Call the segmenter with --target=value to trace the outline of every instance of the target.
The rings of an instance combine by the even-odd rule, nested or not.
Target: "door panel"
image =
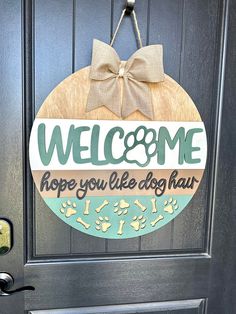
[[[151,303],[126,305],[114,306],[87,307],[82,308],[64,309],[37,311],[30,311],[29,314],[100,314],[98,313],[105,314],[136,314],[140,313],[151,314],[203,314],[205,307],[205,299],[199,299],[197,300],[190,300],[167,302]]]
[[[26,309],[40,309],[117,304],[144,302],[198,298],[207,295],[208,284],[206,280],[209,270],[210,258],[208,254],[209,234],[210,203],[213,180],[211,162],[214,158],[216,138],[216,124],[219,118],[217,114],[215,86],[214,78],[216,74],[215,63],[220,52],[217,42],[220,35],[220,28],[216,26],[223,11],[216,1],[192,1],[191,5],[184,1],[137,1],[136,10],[144,42],[148,44],[157,43],[164,43],[164,57],[166,72],[183,85],[193,98],[206,124],[209,145],[207,170],[200,188],[190,205],[172,222],[160,230],[139,238],[123,240],[105,240],[85,235],[62,223],[44,204],[36,192],[35,202],[29,210],[33,214],[28,222],[29,241],[30,248],[25,272],[26,280],[35,282],[37,295],[26,295]],[[35,72],[32,78],[35,82],[35,113],[43,100],[54,86],[70,73],[90,63],[92,43],[94,37],[108,42],[112,31],[116,25],[123,5],[123,1],[101,1],[93,11],[93,1],[47,1],[37,0],[28,17],[35,26],[34,42],[35,48]],[[126,18],[114,46],[122,58],[126,59],[137,49],[130,20]],[[63,275],[63,286],[62,279],[58,274]],[[42,62],[41,55],[46,61]]]
[[[208,274],[210,262],[210,258],[205,257],[183,258],[164,258],[160,259],[154,258],[122,260],[110,260],[112,259],[87,261],[63,262],[28,263],[25,269],[25,274],[26,284],[34,282],[37,293],[29,293],[25,295],[26,309],[41,309],[86,306],[92,306],[108,304],[110,305],[115,304],[139,303],[140,299],[144,302],[187,299],[198,298],[202,298],[202,295],[207,295],[208,287],[206,280]]]
[[[164,57],[165,71],[181,84],[192,97],[206,125],[208,140],[208,155],[207,166],[201,186],[188,207],[173,221],[159,230],[139,238],[120,240],[106,240],[89,236],[71,228],[56,217],[45,204],[34,188],[28,161],[28,141],[33,119],[45,97],[62,80],[73,72],[90,64],[93,37],[108,42],[120,16],[124,0],[5,0],[0,2],[0,75],[0,161],[0,217],[12,221],[14,246],[9,254],[0,257],[1,269],[14,275],[16,288],[26,284],[35,286],[35,291],[0,299],[0,314],[43,313],[135,313],[190,314],[194,313],[223,314],[233,314],[236,310],[235,296],[236,256],[236,214],[233,210],[235,202],[235,140],[236,136],[235,111],[235,58],[235,25],[236,3],[231,0],[136,0],[136,11],[144,44],[162,43],[164,47]],[[127,58],[137,49],[130,18],[125,18],[114,46],[123,60]]]
[[[214,78],[215,74],[215,58],[218,54],[217,38],[219,37],[217,22],[221,13],[218,1],[200,1],[184,2],[179,0],[173,1],[156,1],[137,1],[136,10],[144,44],[164,43],[164,58],[166,72],[183,85],[193,98],[199,110],[206,125],[209,145],[207,169],[200,187],[190,204],[176,219],[158,231],[139,238],[120,240],[106,240],[85,235],[63,223],[46,207],[37,192],[32,209],[35,221],[29,221],[29,225],[33,226],[32,233],[29,238],[33,245],[30,260],[34,259],[69,258],[83,257],[103,257],[109,255],[121,256],[125,254],[133,255],[187,253],[207,253],[208,237],[209,200],[211,199],[212,181],[212,169],[210,165],[213,155],[215,124],[217,120],[215,103],[216,99]],[[95,11],[93,1],[48,1],[36,0],[33,9],[33,18],[32,22],[35,26],[34,42],[35,48],[35,73],[33,78],[35,82],[35,112],[37,112],[43,100],[54,86],[73,71],[90,64],[93,37],[109,42],[111,32],[117,24],[124,1],[112,1],[106,0],[100,1]],[[126,59],[137,49],[130,18],[126,18],[115,43],[115,47],[122,58]]]

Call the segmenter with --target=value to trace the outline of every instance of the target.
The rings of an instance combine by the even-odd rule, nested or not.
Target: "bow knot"
[[[120,61],[119,69],[118,76],[119,77],[124,77],[125,71],[125,69],[126,61]]]
[[[98,40],[94,40],[93,47],[92,61],[90,71],[90,79],[91,79],[86,111],[88,112],[101,106],[105,106],[119,117],[125,118],[132,113],[138,110],[147,117],[151,119],[153,118],[153,113],[152,98],[148,83],[157,83],[164,80],[164,74],[162,56],[162,45],[153,45],[144,47],[138,50],[130,57],[128,61],[121,61],[115,50],[110,46]],[[117,78],[123,79],[123,97],[121,100],[121,92],[120,85]]]

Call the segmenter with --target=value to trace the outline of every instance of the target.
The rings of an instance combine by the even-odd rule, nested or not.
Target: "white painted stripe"
[[[200,158],[201,162],[197,164],[190,164],[186,163],[179,165],[178,162],[178,143],[172,151],[166,144],[166,160],[164,165],[158,165],[156,156],[152,157],[149,164],[144,169],[204,169],[205,167],[207,152],[207,144],[205,128],[203,122],[185,122],[155,121],[131,121],[109,120],[82,120],[60,119],[36,119],[34,122],[30,139],[30,162],[32,170],[82,170],[135,169],[143,169],[135,163],[130,164],[124,161],[122,163],[115,165],[110,165],[112,164],[97,166],[90,163],[78,164],[73,161],[72,154],[71,152],[66,166],[59,163],[56,151],[54,151],[51,162],[48,166],[44,166],[41,161],[38,148],[37,137],[38,127],[40,123],[45,123],[46,127],[46,147],[48,148],[54,126],[59,125],[63,131],[62,136],[64,148],[65,150],[69,129],[72,124],[76,127],[84,126],[88,126],[92,129],[94,125],[99,124],[101,128],[99,140],[99,156],[100,160],[104,159],[103,145],[107,132],[112,128],[116,126],[122,127],[125,131],[125,133],[132,132],[141,125],[147,128],[153,128],[158,133],[160,127],[167,127],[172,138],[180,127],[184,127],[186,132],[193,128],[202,128],[203,132],[194,134],[193,141],[193,146],[200,147],[199,151],[193,152],[192,157],[195,158]],[[116,136],[112,147],[114,156],[117,157],[121,156],[125,148],[124,145],[123,139],[120,139]],[[91,132],[87,131],[81,134],[81,145],[90,147],[91,136]],[[132,157],[137,158],[142,162],[145,156],[143,153],[143,147],[141,144],[135,151]],[[90,158],[90,148],[86,151],[82,152],[81,156],[84,158]]]

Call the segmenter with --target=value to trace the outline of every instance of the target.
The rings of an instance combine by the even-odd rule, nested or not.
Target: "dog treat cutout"
[[[91,66],[82,69],[69,76],[51,92],[42,105],[37,115],[32,128],[29,151],[32,174],[38,191],[48,206],[59,218],[72,227],[92,236],[114,239],[122,239],[136,237],[155,231],[169,223],[187,206],[199,186],[205,167],[207,155],[206,131],[198,111],[190,97],[183,88],[163,71],[162,58],[162,47],[158,45],[147,46],[138,50],[126,61],[121,60],[113,48],[102,42],[95,40]]]

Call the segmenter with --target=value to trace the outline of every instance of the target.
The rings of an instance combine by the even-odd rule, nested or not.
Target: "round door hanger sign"
[[[113,104],[118,102],[122,111],[124,104],[125,84],[119,74],[110,85],[115,84],[121,94],[106,100],[112,103],[102,103],[88,109],[88,101],[93,101],[91,89],[92,83],[107,96],[108,87],[102,88],[102,82],[91,82],[91,66],[82,69],[68,77],[56,87],[46,99],[39,111],[33,125],[30,140],[30,163],[33,176],[37,189],[49,208],[62,220],[72,227],[92,236],[114,239],[124,239],[143,235],[159,229],[175,218],[188,204],[199,186],[205,167],[207,152],[206,134],[204,124],[193,102],[186,92],[175,81],[165,74],[163,79],[156,83],[145,82],[152,101],[153,114],[150,119],[143,109],[137,108],[120,117],[112,108]]]

